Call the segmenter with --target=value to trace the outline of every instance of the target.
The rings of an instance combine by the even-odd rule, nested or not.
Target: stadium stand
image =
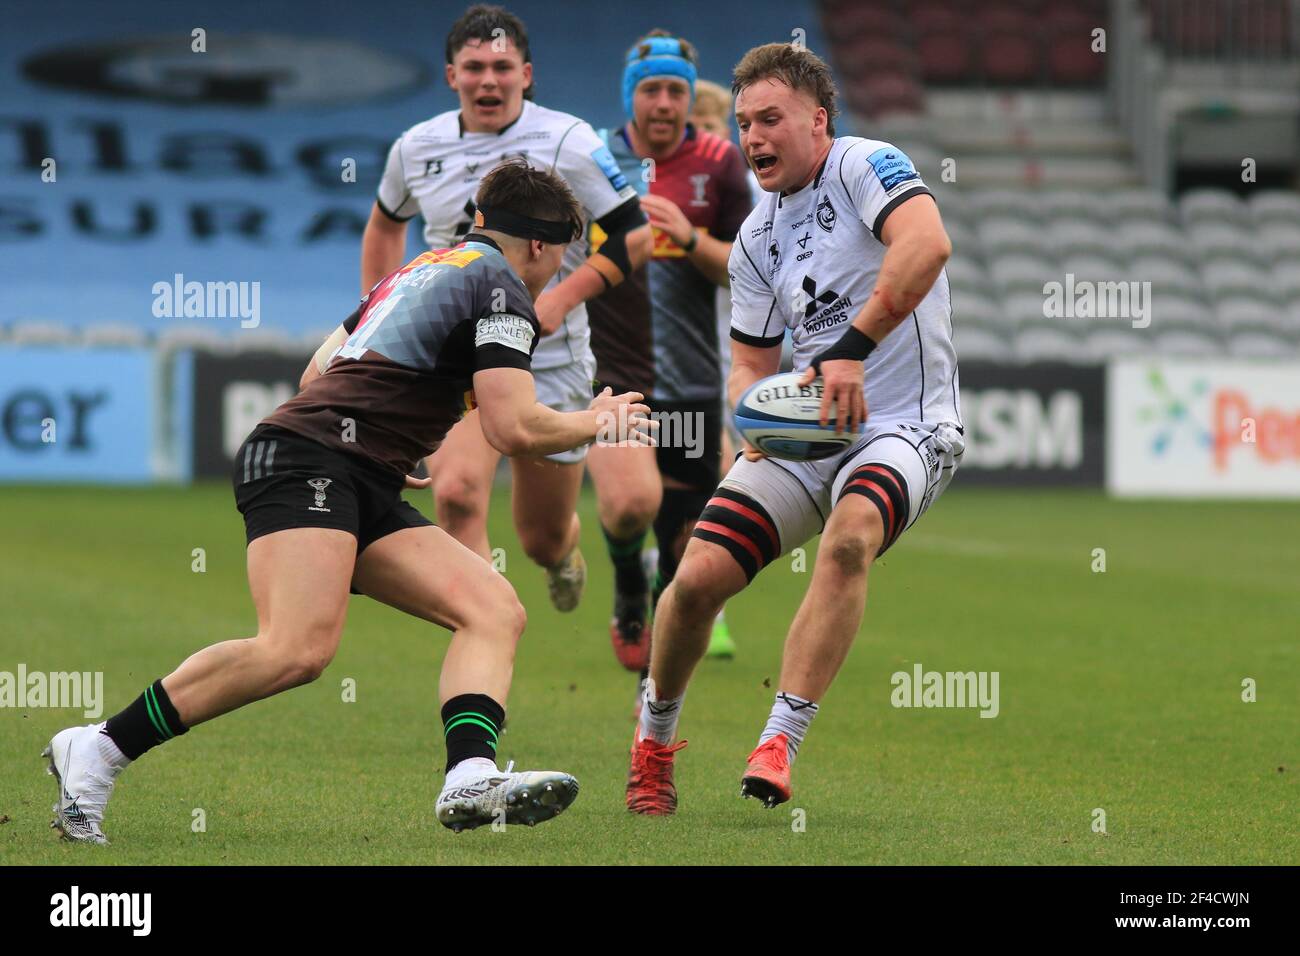
[[[88,0],[53,0],[17,29],[0,32],[0,143],[7,169],[0,201],[0,230],[10,282],[0,312],[0,341],[79,342],[156,342],[169,348],[226,341],[238,348],[311,348],[354,309],[358,295],[360,238],[388,148],[400,132],[456,104],[442,79],[445,30],[468,3],[431,5],[425,0],[394,0],[376,8],[334,1],[222,6],[206,19],[184,5],[135,0],[115,1],[110,14]],[[639,34],[655,26],[682,32],[700,48],[702,76],[725,82],[735,61],[753,44],[792,38],[795,26],[813,49],[825,48],[812,4],[754,0],[744,18],[725,6],[666,0],[634,16],[587,17],[580,27],[546,0],[507,2],[530,28],[538,101],[607,127],[621,122],[620,76],[624,51]],[[154,285],[172,286],[177,275],[185,281],[256,283],[259,299],[257,317],[169,315]],[[206,52],[191,50],[191,30],[206,27]],[[419,222],[411,228],[408,251],[419,252]]]
[[[1300,196],[1295,189],[1300,146],[1289,151],[1282,180],[1263,184],[1238,176],[1242,145],[1226,143],[1206,156],[1179,156],[1137,134],[1132,112],[1143,106],[1145,126],[1176,125],[1175,96],[1202,83],[1228,84],[1246,120],[1266,130],[1280,111],[1293,127],[1300,102],[1267,100],[1269,86],[1300,67],[1293,44],[1298,9],[1288,0],[1122,0],[1118,3],[999,0],[973,8],[950,0],[912,2],[823,0],[822,21],[855,121],[854,132],[896,143],[908,152],[937,196],[955,249],[947,271],[953,292],[954,335],[963,358],[1013,356],[1020,361],[1100,362],[1115,357],[1143,354],[1265,356],[1296,355],[1300,347]],[[1099,297],[1123,283],[1134,295],[1149,294],[1150,327],[1104,318],[1049,315],[1047,285],[1091,283]],[[1219,167],[1217,183],[1176,190],[1178,164]],[[1106,57],[1093,48],[1111,40]]]

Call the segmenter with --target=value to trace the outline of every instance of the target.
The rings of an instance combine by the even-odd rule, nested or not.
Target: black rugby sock
[[[183,723],[163,687],[161,678],[150,685],[131,705],[107,720],[103,733],[110,737],[127,758],[134,760],[153,747],[186,733],[188,729]]]
[[[504,723],[505,715],[504,708],[489,696],[480,694],[461,694],[447,701],[442,710],[447,750],[447,772],[465,759],[480,757],[495,761],[499,733]]]
[[[620,540],[613,537],[608,530],[602,527],[609,555],[615,570],[615,585],[617,593],[627,598],[643,600],[648,588],[648,584],[642,562],[642,551],[646,534],[644,530],[630,538]]]

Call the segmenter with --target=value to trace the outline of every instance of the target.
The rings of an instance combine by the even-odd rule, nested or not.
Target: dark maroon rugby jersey
[[[437,448],[453,424],[474,404],[472,388],[475,371],[499,367],[529,369],[540,331],[528,289],[507,262],[496,244],[488,237],[472,233],[459,246],[425,253],[377,283],[345,326],[350,334],[323,374],[264,420],[336,450],[365,458],[401,476]]]
[[[706,401],[720,398],[722,387],[716,316],[716,287],[669,237],[655,228],[653,258],[619,285],[588,302],[592,349],[597,361],[597,377],[604,382],[632,388],[664,401]],[[617,163],[638,192],[664,196],[676,204],[692,224],[720,241],[731,242],[753,206],[745,161],[733,143],[687,124],[685,138],[673,154],[655,164],[653,181],[646,183],[644,160],[635,154],[622,129],[600,131]],[[603,236],[592,234],[593,252]]]

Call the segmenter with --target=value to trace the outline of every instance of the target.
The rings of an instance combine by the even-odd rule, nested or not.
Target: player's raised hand
[[[865,420],[867,411],[863,394],[864,372],[862,361],[850,359],[829,359],[807,367],[799,381],[799,385],[809,385],[817,378],[819,369],[824,388],[821,401],[819,422],[823,427],[827,426],[830,417],[832,403],[835,407],[836,429],[841,432],[857,431]]]
[[[658,422],[650,418],[650,408],[643,403],[644,396],[640,393],[631,392],[614,395],[611,388],[607,387],[594,398],[589,407],[596,412],[599,429],[596,439],[599,444],[620,445],[652,446],[656,444],[655,433],[658,428]]]
[[[742,453],[747,461],[758,461],[768,457],[765,453],[753,447],[748,441],[744,441],[742,445]]]
[[[689,243],[694,230],[693,226],[687,217],[673,201],[662,196],[648,194],[639,198],[642,208],[646,213],[652,226],[664,233],[679,246],[684,246]]]

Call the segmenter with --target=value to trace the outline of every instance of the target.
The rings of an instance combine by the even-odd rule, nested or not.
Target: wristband
[[[851,324],[836,343],[819,353],[812,361],[811,365],[815,373],[821,375],[820,367],[823,362],[831,360],[846,360],[865,361],[878,344]]]
[[[688,254],[693,253],[697,247],[698,243],[698,233],[693,229],[692,229],[690,238],[687,244],[683,245],[681,248]]]

